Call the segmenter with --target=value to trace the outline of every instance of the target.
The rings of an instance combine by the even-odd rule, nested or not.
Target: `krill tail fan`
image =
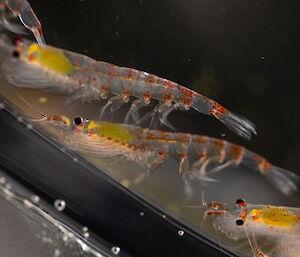
[[[227,127],[238,135],[244,137],[245,139],[250,140],[252,136],[252,133],[256,135],[257,133],[255,129],[255,125],[247,119],[231,112],[216,102],[201,95],[197,94],[198,95],[192,99],[191,107],[200,112],[203,113],[209,114],[215,117],[223,123]]]
[[[274,166],[271,166],[269,170],[265,173],[267,179],[279,190],[286,195],[290,195],[298,190],[298,186],[300,183],[300,177],[294,173],[290,171]]]
[[[238,135],[243,137],[248,140],[250,140],[252,136],[252,133],[256,135],[255,125],[252,122],[245,118],[233,113],[229,111],[226,111],[226,112],[220,115],[219,113],[212,113],[215,117],[219,119],[223,124]]]

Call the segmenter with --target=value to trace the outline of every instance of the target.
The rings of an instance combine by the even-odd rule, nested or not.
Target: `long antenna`
[[[37,119],[35,118],[31,118],[31,121],[36,122],[38,122],[43,121],[47,119],[47,115],[46,115],[41,112],[35,107],[26,100],[20,93],[16,92],[14,93],[28,106],[35,111],[39,113],[42,117],[43,118]]]

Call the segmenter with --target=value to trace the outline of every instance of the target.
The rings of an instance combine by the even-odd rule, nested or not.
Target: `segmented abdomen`
[[[138,98],[142,99],[146,102],[150,102],[152,98],[163,102],[170,103],[175,102],[177,103],[186,109],[188,109],[196,102],[200,99],[205,108],[202,108],[203,113],[209,114],[209,110],[214,106],[214,101],[176,83],[159,77],[149,73],[126,67],[121,67],[105,62],[100,61],[98,62],[88,57],[68,52],[66,54],[75,66],[76,73],[69,76],[72,78],[78,80],[79,85],[82,85],[95,87],[99,90],[99,94],[103,97],[107,96],[110,93],[118,95],[128,102],[130,96],[134,96]],[[85,73],[89,71],[90,74]]]

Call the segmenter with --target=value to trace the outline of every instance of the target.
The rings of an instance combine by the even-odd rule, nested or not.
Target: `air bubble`
[[[82,244],[81,247],[83,251],[87,251],[88,250],[88,246],[86,244]]]
[[[183,236],[184,235],[184,231],[183,230],[179,230],[178,233],[179,236]]]
[[[121,249],[117,246],[113,246],[111,249],[111,251],[113,254],[118,255],[120,253]]]
[[[55,208],[59,211],[63,211],[64,210],[66,206],[66,202],[64,200],[58,199],[54,202],[54,204]]]
[[[32,208],[33,204],[27,199],[24,199],[23,201],[24,205],[28,207],[28,208]]]
[[[89,236],[88,228],[85,226],[82,228],[83,233],[83,237],[86,238],[90,237]]]
[[[88,238],[90,234],[88,232],[84,232],[86,233],[83,233],[83,237],[86,238]]]
[[[73,160],[76,164],[78,161],[79,160],[75,157],[74,156]]]
[[[144,216],[144,212],[140,212],[140,216]]]
[[[24,119],[20,116],[16,118],[18,119],[17,120],[20,122],[24,121],[22,120]]]
[[[60,250],[59,249],[55,249],[54,254],[55,257],[61,256],[60,255]]]
[[[37,203],[40,201],[40,197],[37,195],[32,195],[30,199],[31,199],[32,202]]]

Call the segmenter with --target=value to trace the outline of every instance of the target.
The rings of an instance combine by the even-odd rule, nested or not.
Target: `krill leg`
[[[149,104],[145,102],[146,101],[140,99],[136,99],[131,105],[130,109],[129,109],[127,114],[124,120],[124,123],[128,123],[129,122],[129,118],[132,117],[134,121],[134,122],[138,122],[139,118],[138,111],[145,106]]]
[[[219,161],[219,157],[215,156],[213,157],[211,157],[205,160],[201,166],[199,170],[198,178],[205,181],[216,182],[217,180],[210,178],[207,176],[207,167],[210,163]]]
[[[115,102],[111,104],[111,109],[110,107],[112,114],[115,112],[125,104],[125,103],[122,98],[118,101],[115,101]]]
[[[135,184],[135,185],[140,183],[154,171],[158,166],[162,164],[165,159],[166,159],[167,155],[160,155],[159,157],[155,158],[152,162],[147,165],[147,170],[146,172],[142,172],[138,177],[133,180],[133,184]]]
[[[115,96],[111,97],[103,107],[102,106],[101,112],[98,119],[101,120],[103,119],[103,115],[104,115],[108,107],[112,106],[114,103],[122,101],[123,102],[119,96]]]
[[[159,117],[159,121],[164,125],[167,127],[168,127],[173,130],[175,130],[175,128],[166,120],[167,116],[170,112],[174,110],[172,104],[171,107],[169,103],[161,103],[155,107],[153,111],[153,115],[151,120],[150,123],[149,128],[151,128],[151,127],[154,122],[155,118],[155,114],[158,113],[159,116],[163,116],[161,117]]]
[[[214,168],[207,172],[212,173],[214,173],[222,170],[223,169],[224,169],[229,166],[233,165],[237,162],[234,160],[230,160],[226,162],[225,163]]]
[[[168,122],[167,118],[169,114],[173,111],[178,108],[178,104],[174,104],[170,106],[165,110],[164,110],[159,113],[163,115],[159,118],[159,119],[162,124],[167,127],[172,128],[170,129],[175,130],[175,128]]]
[[[190,170],[189,167],[188,157],[186,156],[181,158],[179,166],[179,172],[181,175],[183,179],[184,183],[184,190],[186,194],[188,197],[192,196],[193,193],[192,188],[188,180],[188,174]]]
[[[148,112],[140,119],[135,123],[138,124],[139,124],[143,122],[149,118],[152,117],[150,124],[151,125],[153,117],[157,112],[157,108],[158,109],[160,105],[157,105],[154,109],[154,110]]]

